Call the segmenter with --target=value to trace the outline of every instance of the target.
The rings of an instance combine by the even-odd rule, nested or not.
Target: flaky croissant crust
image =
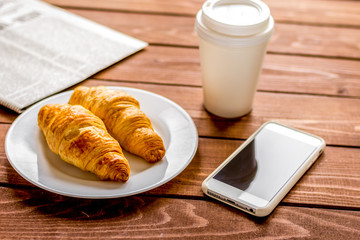
[[[103,120],[108,130],[115,139],[119,141],[121,147],[130,152],[143,158],[149,162],[155,162],[161,160],[165,154],[165,148],[161,137],[155,132],[149,119],[140,109],[139,103],[135,98],[123,91],[109,89],[103,86],[95,87],[82,87],[82,86],[75,89],[69,101],[69,104],[78,104],[83,106],[88,109]]]
[[[55,153],[59,155],[61,159],[83,170],[92,172],[98,176],[101,180],[127,181],[130,173],[130,168],[127,160],[124,156],[121,148],[118,142],[108,133],[102,120],[97,117],[89,111],[81,106],[77,105],[61,104],[48,104],[41,108],[38,115],[38,125],[44,134],[49,147]]]

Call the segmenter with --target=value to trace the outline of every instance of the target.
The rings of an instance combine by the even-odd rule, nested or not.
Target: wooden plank
[[[118,75],[112,78],[113,69],[95,76],[100,79],[109,74],[109,81],[87,80],[81,85],[119,85],[140,88],[160,94],[180,104],[193,117],[201,136],[198,152],[188,168],[170,182],[145,194],[109,200],[88,200],[64,197],[33,187],[16,173],[8,163],[4,150],[4,141],[7,130],[17,115],[0,108],[0,224],[0,239],[21,238],[51,239],[56,238],[80,239],[119,238],[133,239],[152,238],[217,239],[223,237],[230,239],[262,238],[267,239],[357,239],[360,235],[359,191],[360,169],[359,154],[360,148],[360,118],[357,62],[360,58],[359,7],[356,1],[304,0],[292,5],[296,0],[267,0],[271,3],[278,3],[277,24],[276,33],[269,47],[271,58],[266,61],[261,82],[262,90],[258,92],[252,113],[240,119],[225,120],[208,114],[203,108],[197,57],[181,66],[181,59],[164,62],[165,58],[155,58],[154,65],[167,69],[162,74],[148,73],[147,77],[159,80],[143,80],[139,83],[129,75],[136,73],[136,66],[131,64],[127,77]],[[269,218],[257,219],[203,196],[200,190],[200,182],[230,153],[259,126],[267,120],[275,120],[323,136],[328,144],[337,146],[327,146],[324,154],[300,181]],[[79,0],[86,9],[98,4],[98,8],[114,8],[119,3],[122,13],[105,11],[98,15],[97,11],[87,11],[94,19],[121,31],[150,42],[154,45],[175,45],[192,48],[192,53],[196,53],[197,42],[193,29],[194,12],[173,16],[172,11],[182,11],[193,8],[201,0],[191,0],[192,7],[185,2],[155,0],[157,5],[144,5],[148,0],[125,1],[113,0],[97,1]],[[296,91],[292,91],[298,82],[303,89]],[[320,96],[316,95],[341,95],[346,97]],[[68,0],[63,0],[62,4],[73,4]],[[181,76],[185,77],[187,83],[181,83]],[[335,26],[349,26],[344,30]],[[289,5],[293,11],[285,12]],[[182,70],[184,75],[174,76]],[[312,82],[308,89],[305,82]],[[287,86],[277,88],[283,82]],[[130,8],[124,10],[126,3]],[[158,12],[163,16],[152,14]],[[275,91],[294,93],[280,93]]]
[[[135,82],[140,82],[183,85],[201,86],[201,75],[199,53],[198,49],[190,48],[164,47],[162,46],[148,46],[145,50],[141,51],[119,63],[91,77],[96,79],[121,80]]]
[[[271,120],[295,127],[320,136],[324,138],[328,144],[332,145],[351,146],[360,146],[360,107],[359,109],[360,99],[343,98],[322,96],[287,94],[280,94],[264,92],[257,92],[252,113],[242,118],[234,119],[226,119],[215,117],[204,110],[202,103],[202,89],[197,87],[189,87],[130,83],[109,81],[87,80],[81,85],[109,85],[133,87],[148,90],[164,96],[174,101],[184,108],[192,117],[198,128],[199,135],[223,138],[232,138],[245,139],[263,123]]]
[[[313,24],[314,23],[328,25],[330,24],[337,25],[360,26],[360,2],[356,1],[311,0],[305,0],[301,1],[295,0],[265,0],[270,9],[272,14],[276,21],[282,21]],[[194,15],[201,7],[204,0],[178,1],[169,1],[159,0],[155,1],[143,0],[134,1],[130,0],[126,1],[104,0],[79,0],[75,1],[71,0],[45,0],[48,2],[59,6],[68,7],[106,9],[125,11],[144,12],[172,14]]]
[[[342,96],[360,97],[360,72],[359,61],[319,58],[296,56],[288,56],[268,54],[265,58],[262,74],[260,78],[258,89],[262,91],[272,91]],[[92,77],[96,79],[119,80],[125,81],[182,85],[201,86],[201,73],[198,49],[154,46],[153,45]],[[0,122],[8,123],[15,120],[17,114],[8,110],[4,107],[0,107]]]
[[[136,239],[143,238],[150,239],[157,238],[172,239],[176,238],[189,239],[216,239],[223,237],[227,239],[272,238],[281,239],[288,238],[331,239],[354,239],[359,236],[360,212],[310,208],[304,208],[280,206],[267,218],[255,218],[217,202],[182,199],[175,199],[144,197],[139,196],[108,200],[86,200],[62,197],[31,189],[16,189],[0,188],[0,238],[6,239],[16,238],[20,236],[24,239],[51,239],[55,238],[68,239],[108,239],[115,238]]]
[[[266,0],[265,2],[269,5],[272,14],[277,21],[282,21],[309,24],[336,25],[356,26],[356,27],[360,26],[360,1],[326,0],[304,0],[300,1],[296,0]]]
[[[69,0],[45,0],[46,2],[62,7],[80,8],[103,9],[108,9],[122,11],[141,12],[165,14],[186,15],[195,15],[196,13],[201,7],[204,1],[200,0],[174,1],[158,0],[152,1],[154,0],[120,0],[122,1],[114,0],[79,0],[75,1]]]
[[[17,113],[16,113],[11,110],[10,110],[5,107],[0,105],[0,123],[10,123],[14,121],[18,115]]]
[[[276,52],[311,55],[318,55],[332,57],[345,57],[359,59],[360,53],[360,47],[358,43],[360,40],[360,29],[355,29],[331,27],[324,27],[300,25],[297,26],[292,24],[276,24],[274,35],[267,50]]]
[[[109,12],[89,10],[73,9],[69,9],[70,12],[84,17],[116,30],[148,42],[152,44],[166,44],[173,45],[190,46],[194,47],[197,46],[197,41],[194,29],[194,17],[178,16],[156,15],[149,14],[114,12]]]
[[[360,163],[357,159],[360,154],[360,148],[349,148],[327,147],[324,153],[282,202],[293,204],[301,204],[330,206],[335,207],[360,208]],[[198,150],[194,158],[188,167],[178,176],[171,181],[160,187],[145,193],[152,195],[166,195],[195,197],[203,197],[201,190],[201,184],[203,180],[243,142],[236,140],[225,140],[200,138]],[[3,135],[9,125],[0,125],[0,167],[0,183],[22,186],[33,186],[16,173],[9,163],[5,155]]]
[[[360,29],[298,25],[277,23],[275,26],[275,33],[269,44],[268,51],[272,52],[311,55],[315,56],[319,55],[333,57],[353,58],[358,59],[360,55]],[[159,44],[197,47],[198,43],[196,35],[194,31],[194,17],[172,16],[152,15],[146,14],[126,13],[112,12],[94,11],[86,10],[72,9],[69,11],[124,33],[135,37],[153,44]]]
[[[285,198],[284,202],[293,202],[309,204],[321,204],[339,205],[344,206],[341,202],[343,201],[342,197],[351,195],[353,196],[351,206],[358,207],[358,194],[359,189],[355,190],[354,187],[359,185],[359,164],[356,159],[359,154],[359,149],[327,147],[326,151],[314,165],[300,181],[287,197]],[[203,144],[203,148],[199,148],[199,155],[206,159],[206,163],[200,163],[201,165],[205,165],[204,170],[201,166],[201,172],[206,176],[214,170],[216,166],[220,164],[240,143],[230,142],[222,143],[221,140],[212,141],[203,139],[201,139],[200,144]],[[332,192],[338,191],[337,190],[350,192],[354,192],[352,194],[344,193],[341,197],[332,195]],[[190,173],[196,173],[196,165],[190,171],[184,172],[184,174],[189,173],[189,176],[183,178],[191,181]],[[347,169],[338,169],[348,165]],[[211,150],[209,149],[214,147],[217,151]],[[330,197],[324,201],[323,197]],[[217,161],[216,165],[211,161]],[[340,171],[343,175],[338,175]],[[331,184],[332,189],[328,189]],[[313,198],[314,194],[318,197]],[[231,150],[226,148],[230,146]],[[337,181],[337,185],[333,183]],[[317,193],[322,192],[321,195]]]
[[[264,91],[273,91],[316,94],[347,96],[360,97],[360,66],[359,61],[320,58],[296,56],[288,56],[269,54],[265,58],[262,74],[260,78],[258,89]],[[201,75],[199,54],[198,49],[154,46],[149,47],[133,56],[114,66],[92,77],[97,79],[118,80],[167,84],[189,85],[194,86],[201,86]]]
[[[259,89],[267,91],[279,91],[299,93],[319,94],[358,97],[360,96],[360,84],[359,80],[360,64],[358,60],[354,61],[347,60],[294,56],[287,56],[268,54],[265,58],[262,75],[261,75],[259,83]]]
[[[360,99],[356,99],[306,95],[284,94],[279,94],[263,92],[258,92],[255,97],[254,107],[252,113],[239,119],[226,119],[215,117],[204,110],[202,103],[202,88],[141,84],[101,81],[85,81],[82,85],[119,85],[144,89],[164,96],[177,103],[185,109],[190,115],[198,126],[199,135],[224,138],[236,138],[245,139],[263,123],[271,120],[295,127],[323,137],[328,144],[351,146],[360,146],[360,133],[359,129],[360,123],[360,111],[359,107]]]
[[[360,163],[357,158],[360,156],[360,149],[354,148],[349,148],[327,147],[325,152],[283,200],[283,202],[293,204],[323,205],[323,206],[360,208]],[[156,194],[163,195],[168,194],[175,195],[202,196],[201,184],[209,174],[227,158],[235,149],[241,145],[242,141],[211,139],[206,139],[200,138],[198,151],[195,157],[186,170],[173,180],[166,184],[149,192],[149,194]]]

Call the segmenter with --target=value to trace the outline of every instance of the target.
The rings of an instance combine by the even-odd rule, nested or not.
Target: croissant
[[[112,90],[102,86],[98,87],[84,87],[80,86],[75,89],[69,101],[69,104],[78,104],[83,106],[88,109],[103,120],[110,134],[120,143],[121,147],[129,152],[139,156],[149,162],[155,162],[161,160],[165,154],[165,148],[161,137],[155,132],[149,119],[140,109],[139,103],[135,98],[123,91],[119,90]]]
[[[102,120],[86,109],[79,105],[59,104],[49,104],[42,107],[38,114],[38,124],[45,136],[48,145],[53,152],[59,155],[61,159],[83,170],[91,172],[98,176],[102,180],[122,181],[124,182],[128,180],[130,172],[130,168],[127,160],[124,156],[121,148],[118,142],[108,133]]]

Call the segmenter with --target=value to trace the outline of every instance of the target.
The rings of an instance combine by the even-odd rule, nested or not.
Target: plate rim
[[[136,88],[131,87],[113,86],[106,86],[107,88],[121,90],[125,91],[128,90],[150,95],[153,97],[158,98],[169,103],[170,105],[174,107],[184,115],[189,122],[191,126],[189,127],[194,131],[195,143],[193,146],[192,151],[189,157],[184,164],[172,174],[165,178],[160,179],[160,181],[145,187],[138,189],[134,189],[130,191],[125,193],[111,194],[103,194],[99,195],[95,194],[76,194],[70,191],[66,192],[46,185],[39,181],[35,180],[28,176],[16,167],[14,160],[10,158],[9,153],[9,139],[17,124],[28,114],[32,113],[33,110],[46,102],[50,101],[55,98],[60,98],[64,95],[70,95],[75,90],[70,90],[58,93],[45,98],[31,106],[19,115],[12,123],[10,127],[7,132],[5,139],[5,153],[9,163],[16,172],[23,178],[27,181],[36,186],[44,190],[57,194],[70,197],[88,199],[106,199],[127,197],[149,191],[158,187],[170,181],[183,172],[193,159],[197,151],[199,138],[197,129],[195,124],[193,120],[189,114],[179,105],[173,101],[163,96],[153,92],[147,90]]]

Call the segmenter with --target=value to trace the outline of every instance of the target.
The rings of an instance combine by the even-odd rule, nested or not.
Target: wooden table
[[[4,150],[6,132],[18,115],[0,106],[0,238],[43,239],[63,238],[76,239],[144,238],[185,239],[283,239],[359,239],[360,233],[360,2],[349,0],[266,0],[276,21],[275,33],[269,45],[253,110],[250,115],[240,119],[228,120],[209,115],[203,108],[198,46],[197,39],[193,29],[195,14],[202,4],[202,0],[167,1],[163,0],[46,0],[50,3],[150,43],[146,49],[95,75],[78,85],[91,86],[96,85],[123,86],[144,89],[167,97],[183,107],[195,122],[199,136],[198,151],[189,166],[178,176],[166,184],[148,192],[130,197],[102,200],[77,199],[51,193],[34,186],[25,180],[10,166]],[[283,200],[273,213],[267,218],[255,218],[204,196],[200,188],[201,182],[233,151],[263,123],[270,120],[277,121],[323,137],[327,143],[326,151]]]

